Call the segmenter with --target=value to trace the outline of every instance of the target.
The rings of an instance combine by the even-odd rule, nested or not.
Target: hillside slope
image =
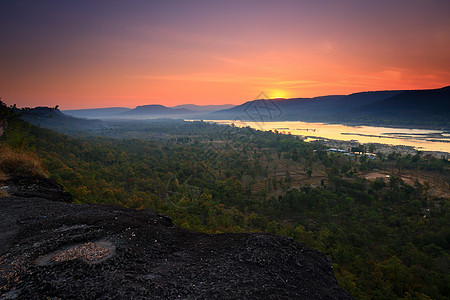
[[[390,124],[396,124],[415,125],[426,124],[430,125],[448,127],[450,118],[450,86],[445,88],[430,90],[418,90],[404,91],[394,96],[374,102],[370,104],[359,107],[349,111],[339,117],[357,121],[368,121],[373,123]]]
[[[32,109],[20,112],[20,117],[25,120],[33,124],[59,132],[66,133],[71,133],[75,132],[79,130],[94,130],[99,128],[103,128],[105,125],[102,121],[93,119],[87,119],[79,118],[64,114],[59,109],[55,109],[47,107],[37,107]]]
[[[211,113],[209,116],[213,119],[232,119],[237,117],[244,120],[258,119],[258,115],[267,115],[264,121],[281,121],[285,120],[296,121],[322,121],[331,115],[348,111],[399,94],[402,91],[378,91],[374,92],[364,92],[347,95],[324,96],[311,98],[272,99],[261,99],[250,101],[238,106],[232,108]]]
[[[204,119],[228,119],[233,120],[238,119],[246,121],[301,121],[324,122],[335,122],[347,124],[386,125],[431,128],[450,128],[450,86],[441,89],[419,90],[377,91],[356,93],[344,96],[327,96],[311,98],[271,99],[261,99],[250,101],[230,109],[222,110],[208,114]]]

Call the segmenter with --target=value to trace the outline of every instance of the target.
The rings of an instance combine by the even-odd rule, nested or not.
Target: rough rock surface
[[[38,198],[0,197],[0,299],[350,299],[349,295],[339,286],[333,274],[329,258],[317,251],[309,248],[290,239],[262,234],[226,234],[210,235],[188,231],[175,227],[170,218],[148,210],[139,211],[115,206],[95,205],[79,205]]]
[[[52,179],[41,177],[14,177],[7,180],[0,180],[0,189],[5,190],[9,195],[17,197],[34,197],[41,198],[49,200],[67,202],[72,202],[72,195],[69,193],[64,191],[62,186]]]

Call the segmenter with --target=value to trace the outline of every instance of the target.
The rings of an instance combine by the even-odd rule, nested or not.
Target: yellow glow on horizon
[[[287,92],[282,90],[273,90],[269,92],[269,96],[271,99],[284,98],[289,98],[289,96]]]

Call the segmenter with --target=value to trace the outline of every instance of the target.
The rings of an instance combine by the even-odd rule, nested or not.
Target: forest
[[[429,155],[402,155],[398,153],[379,154],[375,160],[363,155],[367,149],[361,145],[361,154],[354,157],[328,151],[324,145],[304,142],[297,137],[276,132],[264,132],[248,128],[213,124],[201,121],[161,120],[111,123],[108,127],[66,135],[32,125],[17,118],[10,117],[0,143],[17,151],[34,151],[51,176],[73,195],[75,203],[115,204],[138,209],[151,208],[172,218],[178,227],[214,234],[228,232],[262,232],[290,237],[328,255],[333,261],[334,272],[341,286],[358,299],[448,299],[450,295],[449,249],[450,229],[449,204],[450,164],[447,158],[439,159]]]

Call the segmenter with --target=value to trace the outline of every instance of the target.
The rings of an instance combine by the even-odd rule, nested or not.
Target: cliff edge
[[[98,205],[80,205],[56,201],[60,194],[56,193],[52,185],[52,197],[43,197],[42,190],[34,196],[27,189],[26,196],[0,197],[0,299],[231,299],[352,299],[339,285],[333,275],[331,260],[319,252],[287,238],[255,233],[249,234],[225,234],[209,235],[176,228],[169,217],[158,214],[151,210],[137,210],[114,206]]]

